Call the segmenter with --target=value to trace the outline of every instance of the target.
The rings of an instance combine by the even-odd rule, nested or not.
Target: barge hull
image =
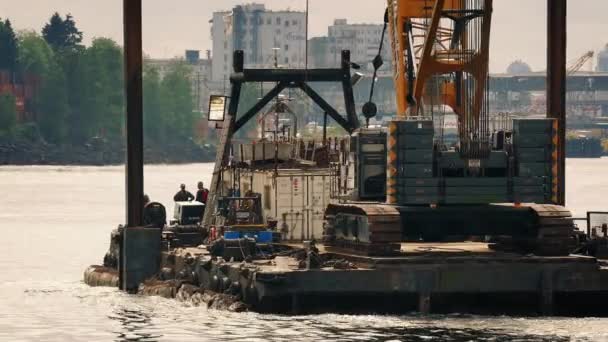
[[[336,252],[321,253],[324,259],[345,260],[358,267],[354,269],[339,269],[328,267],[313,269],[301,268],[302,264],[290,257],[278,257],[273,261],[247,263],[218,261],[199,249],[185,249],[177,252],[171,259],[182,265],[178,260],[185,255],[196,255],[193,271],[200,287],[225,293],[238,291],[243,299],[254,311],[278,313],[337,312],[402,312],[419,311],[423,313],[456,311],[474,313],[478,312],[502,314],[516,312],[569,315],[576,314],[608,315],[608,309],[602,307],[597,300],[585,302],[585,298],[608,298],[608,273],[595,258],[582,256],[550,257],[526,256],[486,251],[479,253],[469,251],[450,253],[414,253],[401,257],[373,257],[352,255]]]

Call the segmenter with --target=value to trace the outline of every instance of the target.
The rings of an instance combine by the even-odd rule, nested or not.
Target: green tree
[[[36,102],[37,112],[37,120],[40,131],[43,137],[48,141],[55,143],[63,143],[67,133],[67,124],[66,120],[69,112],[67,91],[67,87],[65,77],[61,69],[56,62],[55,62],[42,80],[39,90]]]
[[[66,132],[66,120],[68,112],[66,81],[63,71],[57,61],[54,53],[46,41],[34,32],[25,32],[20,36],[19,45],[18,67],[21,72],[36,75],[39,80],[39,84],[35,92],[34,105],[34,110],[36,121],[43,137],[48,141],[55,143],[59,143],[63,142]]]
[[[85,50],[82,65],[82,105],[80,110],[86,125],[85,129],[89,136],[99,135],[107,137],[114,137],[121,134],[124,121],[124,83],[122,50],[113,40],[105,38],[98,38],[93,41],[91,46]]]
[[[7,69],[12,73],[16,73],[17,55],[17,39],[15,33],[10,22],[7,18],[3,23],[0,19],[0,69]]]
[[[47,42],[55,51],[72,50],[81,48],[81,44],[83,37],[82,32],[77,29],[76,24],[71,14],[67,14],[65,20],[61,17],[59,13],[55,12],[52,16],[49,21],[44,27],[42,31],[43,37]]]
[[[16,121],[16,107],[15,98],[12,94],[4,93],[0,95],[0,133],[6,133],[11,132],[15,125]]]
[[[196,117],[194,110],[194,103],[192,93],[190,77],[191,72],[190,68],[187,64],[180,60],[173,63],[164,77],[161,83],[161,106],[162,114],[166,122],[167,136],[171,137],[172,141],[176,141],[191,138],[193,134]]]
[[[146,65],[144,68],[143,79],[143,100],[144,122],[144,132],[146,141],[161,142],[165,142],[167,137],[166,133],[164,129],[166,122],[162,114],[161,104],[161,81],[159,71],[156,67]]]
[[[21,73],[29,73],[41,77],[45,75],[49,70],[54,58],[52,49],[48,45],[39,35],[32,31],[25,31],[20,34],[19,41],[19,52],[17,60],[18,68]]]

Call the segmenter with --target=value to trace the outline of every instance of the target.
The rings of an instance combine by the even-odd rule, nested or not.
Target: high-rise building
[[[315,63],[317,67],[337,67],[340,63],[342,50],[350,50],[351,54],[351,61],[360,65],[365,69],[372,70],[371,63],[378,52],[382,35],[383,24],[349,24],[346,19],[336,19],[333,25],[328,27],[328,37],[311,38],[311,58]],[[387,31],[384,40],[382,55],[385,63],[381,70],[386,71],[391,69],[392,59],[390,49],[390,44]]]
[[[246,67],[271,67],[276,63],[282,67],[297,68],[305,66],[306,46],[306,16],[304,12],[290,11],[268,11],[263,4],[236,5],[231,11],[213,13],[211,32],[213,44],[212,73],[214,81],[228,80],[229,76],[232,71],[232,64],[233,50],[244,50],[245,63]]]
[[[600,72],[608,72],[608,45],[606,45],[605,49],[601,51],[598,55],[597,60],[597,71]]]

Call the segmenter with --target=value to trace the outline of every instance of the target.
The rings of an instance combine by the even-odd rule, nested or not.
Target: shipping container
[[[242,196],[250,190],[261,195],[263,214],[265,220],[274,219],[278,221],[277,228],[281,233],[284,241],[321,240],[323,235],[324,212],[331,200],[332,189],[337,183],[335,173],[332,169],[288,169],[268,170],[241,170],[233,177],[232,171],[228,170],[223,173],[223,190],[225,194],[229,189],[235,187],[240,189]]]

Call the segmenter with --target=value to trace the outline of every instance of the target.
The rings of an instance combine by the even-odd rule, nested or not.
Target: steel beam
[[[288,83],[280,82],[240,118],[236,121],[233,133],[235,133],[254,117],[259,112],[271,101],[281,93],[286,87]]]
[[[267,82],[271,83],[280,82],[341,82],[345,76],[343,69],[257,69],[245,69],[241,72],[236,72],[231,75],[231,81],[236,82]],[[349,73],[347,77],[351,77]]]
[[[358,126],[358,122],[356,123],[349,121],[345,119],[329,104],[317,93],[306,83],[300,83],[299,86],[318,106],[334,120],[344,129],[351,134]]]
[[[549,117],[554,118],[558,120],[558,137],[557,152],[558,156],[557,175],[558,180],[557,199],[558,204],[565,205],[565,150],[566,128],[566,82],[567,72],[566,68],[567,58],[566,53],[567,41],[567,0],[547,0],[548,22],[547,33],[547,111]]]
[[[142,0],[123,0],[124,48],[124,74],[126,94],[126,166],[126,227],[138,227],[143,225],[143,119],[142,58]]]

